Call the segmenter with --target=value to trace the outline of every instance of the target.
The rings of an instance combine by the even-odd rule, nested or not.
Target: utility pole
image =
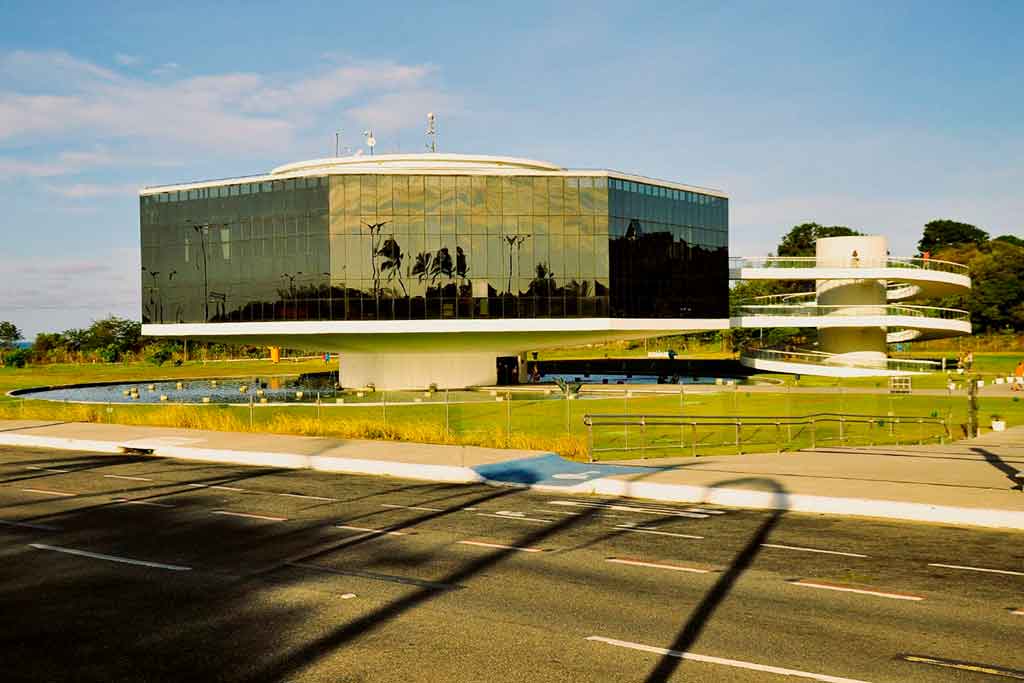
[[[975,375],[968,380],[968,438],[974,438],[978,436],[978,404],[977,400],[978,382],[978,377]]]

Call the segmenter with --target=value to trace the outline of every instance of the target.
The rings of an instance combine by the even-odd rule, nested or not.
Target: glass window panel
[[[469,214],[471,203],[471,181],[469,176],[457,176],[455,178],[456,188],[455,186],[456,197],[455,212],[458,214]]]
[[[438,176],[424,176],[424,213],[428,215],[439,215],[441,210],[441,178]]]
[[[440,210],[442,214],[454,214],[456,209],[456,177],[452,176],[441,176],[440,181],[441,193]]]
[[[579,214],[579,178],[565,178],[564,203],[563,209],[565,215],[575,215]]]

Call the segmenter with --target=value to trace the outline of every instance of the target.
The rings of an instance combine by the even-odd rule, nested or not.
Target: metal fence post
[[[249,397],[249,423],[250,431],[254,430],[254,394],[250,392]]]
[[[445,436],[446,440],[450,435],[449,408],[449,390],[445,388],[444,399],[444,420]]]
[[[511,393],[506,391],[506,401],[507,405],[506,410],[506,423],[507,427],[506,436],[507,446],[511,448],[511,417],[512,413],[511,404]]]
[[[697,425],[696,421],[691,421],[692,433],[692,441],[691,439],[692,456],[695,457],[697,456],[696,448],[697,444]]]
[[[898,430],[899,423],[899,419],[900,418],[896,417],[894,422],[894,426],[893,433],[895,437],[896,446],[899,446],[899,428]]]
[[[641,415],[641,457],[646,459],[646,417]]]
[[[924,440],[924,423],[922,418],[918,418],[919,430],[919,445],[922,445]]]
[[[586,424],[588,433],[588,461],[592,463],[594,462],[594,449],[593,426],[592,421],[584,419]]]
[[[386,391],[382,391],[382,407],[383,423],[385,431],[387,430],[387,398]]]
[[[840,429],[840,433],[839,438],[841,447],[845,442],[845,416],[841,414],[840,417],[840,423],[839,425]]]
[[[812,449],[816,448],[816,418],[812,416],[810,419],[811,431],[810,429],[811,439],[811,447]]]
[[[781,426],[779,421],[775,422],[776,429],[775,433],[776,451],[777,455],[781,453]]]
[[[742,455],[741,434],[741,423],[739,419],[736,419],[735,426],[735,439],[737,451],[737,455]]]

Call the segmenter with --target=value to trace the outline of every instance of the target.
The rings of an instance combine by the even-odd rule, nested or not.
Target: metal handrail
[[[741,356],[766,360],[790,361],[800,363],[870,369],[903,370],[921,372],[940,367],[940,362],[932,361],[905,359],[881,359],[876,362],[868,360],[855,360],[832,354],[816,351],[785,351],[777,349],[756,349],[749,348],[741,350]]]
[[[857,258],[849,257],[842,263],[820,262],[816,256],[798,257],[769,257],[731,257],[729,267],[733,270],[744,268],[907,268],[965,274],[970,271],[967,265],[937,259],[913,257]]]
[[[849,442],[849,427],[855,425],[868,425],[868,434],[873,437],[875,427],[885,430],[886,426],[898,445],[900,440],[895,431],[902,425],[918,425],[917,443],[925,443],[925,424],[942,427],[937,439],[940,444],[951,437],[947,422],[941,418],[929,416],[848,414],[842,413],[824,412],[798,416],[752,416],[637,414],[586,414],[583,419],[588,432],[588,453],[591,463],[597,453],[639,451],[646,457],[649,449],[688,449],[696,458],[698,445],[703,448],[735,447],[738,454],[742,454],[744,445],[763,444],[774,444],[777,453],[781,453],[784,443],[793,443],[793,428],[809,428],[811,448],[815,448],[818,441],[837,440],[842,444]],[[594,427],[625,427],[624,444],[596,448],[594,440]],[[732,440],[715,443],[706,442],[707,436],[698,439],[698,428],[730,427],[734,430]],[[651,442],[647,430],[655,427],[679,427],[678,446],[674,438],[671,444]],[[754,436],[765,428],[774,428],[774,440],[757,442],[743,439],[743,431],[754,427]],[[838,437],[819,437],[817,427],[819,423],[832,423],[840,425]],[[639,441],[635,437],[631,448],[629,437],[629,427],[640,427]],[[691,434],[687,444],[686,427],[690,428]],[[786,429],[786,440],[782,438],[782,429]]]
[[[815,317],[836,316],[851,317],[874,316],[902,316],[969,321],[970,313],[966,310],[950,308],[899,304],[863,305],[859,304],[843,305],[798,304],[788,305],[770,305],[741,303],[734,307],[733,315],[757,315],[787,317]]]

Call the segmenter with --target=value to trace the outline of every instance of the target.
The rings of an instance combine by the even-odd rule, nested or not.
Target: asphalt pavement
[[[0,446],[0,676],[2,681],[828,681],[867,682],[1024,680],[1024,533],[924,524],[578,496],[491,486],[416,482],[398,479]]]

